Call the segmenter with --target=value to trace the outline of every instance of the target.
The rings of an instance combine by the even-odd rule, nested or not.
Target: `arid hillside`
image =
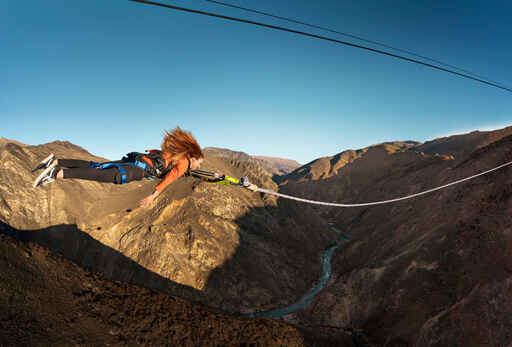
[[[366,168],[370,170],[374,167],[381,165],[388,165],[388,156],[383,154],[391,154],[405,152],[421,143],[415,142],[388,142],[357,150],[347,150],[333,156],[320,158],[298,168],[289,174],[281,178],[281,184],[285,184],[288,182],[293,182],[314,181],[331,177],[336,176],[339,170],[358,159],[365,157],[365,161],[370,167]]]
[[[22,147],[27,146],[27,145],[18,141],[12,140],[2,137],[0,139],[0,150],[3,146],[4,147],[9,143],[13,143],[17,145]]]
[[[264,167],[271,173],[277,175],[284,175],[290,173],[302,165],[294,160],[280,158],[264,156],[253,156],[253,158],[259,160]]]
[[[135,345],[152,346],[176,345],[184,346],[253,345],[277,346],[282,345],[305,346],[303,334],[293,327],[276,321],[261,319],[238,319],[216,310],[209,309],[153,290],[119,281],[106,281],[100,273],[88,271],[41,246],[16,240],[20,232],[0,223],[0,301],[0,346],[131,346]]]
[[[298,314],[300,322],[313,322],[327,327],[360,330],[374,346],[510,346],[512,339],[512,306],[508,298],[512,291],[512,168],[508,167],[464,183],[412,199],[385,205],[352,208],[316,207],[316,211],[351,238],[333,257],[333,275],[328,285],[310,308]],[[474,133],[433,141],[428,144],[405,146],[398,143],[378,145],[313,162],[288,175],[280,188],[281,192],[317,200],[345,203],[363,203],[397,198],[446,184],[512,161],[512,137],[509,128],[480,136]]]
[[[457,135],[435,139],[424,143],[417,147],[416,150],[429,154],[435,154],[433,153],[452,155],[458,158],[463,157],[467,155],[476,149],[487,146],[487,145],[509,135],[512,135],[512,126],[493,131],[476,131],[466,134]]]
[[[300,164],[294,160],[271,157],[259,156],[252,156],[245,153],[222,148],[208,147],[203,151],[211,156],[228,159],[233,165],[238,166],[242,163],[244,163],[248,170],[255,170],[259,171],[264,170],[260,174],[263,176],[268,176],[275,181],[279,181],[280,177],[291,172],[300,166]]]

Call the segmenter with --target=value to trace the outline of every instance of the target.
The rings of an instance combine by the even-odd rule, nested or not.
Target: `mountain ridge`
[[[345,150],[332,156],[322,157],[314,160],[281,177],[280,184],[285,184],[289,181],[296,181],[313,179],[328,178],[337,174],[340,169],[356,160],[361,158],[369,151],[375,152],[376,149],[391,155],[395,153],[409,151],[416,152],[420,155],[438,157],[444,160],[459,160],[474,150],[490,144],[512,134],[512,126],[492,131],[475,131],[465,134],[459,134],[436,139],[423,143],[415,141],[395,141],[379,143],[363,148],[355,150],[351,149]],[[377,160],[381,161],[384,159],[380,158]]]
[[[495,346],[507,345],[509,338],[505,332],[512,330],[512,305],[506,301],[507,294],[512,288],[512,276],[509,268],[512,261],[512,182],[510,178],[511,166],[443,190],[405,201],[385,205],[346,209],[330,207],[316,208],[319,215],[350,237],[351,241],[334,255],[332,262],[333,273],[330,283],[316,300],[316,304],[297,314],[299,323],[315,321],[327,326],[342,328],[356,327],[364,331],[371,345],[421,345],[480,346],[491,340]],[[508,130],[490,134],[476,141],[457,138],[461,143],[471,144],[465,149],[455,148],[440,154],[415,150],[398,151],[390,154],[382,147],[368,149],[363,155],[340,168],[337,173],[326,177],[308,177],[304,174],[297,179],[289,179],[279,187],[283,193],[315,200],[345,203],[357,203],[387,200],[412,194],[455,181],[512,161],[512,137]]]

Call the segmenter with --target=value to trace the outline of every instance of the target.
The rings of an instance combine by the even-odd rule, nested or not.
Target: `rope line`
[[[429,193],[451,186],[457,184],[464,182],[489,173],[500,169],[512,164],[512,161],[478,174],[446,184],[439,187],[433,188],[425,191],[402,197],[388,200],[372,202],[362,203],[349,204],[335,203],[324,202],[300,198],[276,192],[268,189],[258,188],[257,191],[267,194],[271,194],[280,197],[307,203],[327,206],[344,207],[358,207],[371,206],[391,203],[412,198]]]
[[[235,5],[215,0],[206,0],[204,1],[224,6],[229,7],[253,13],[260,14],[265,16],[298,24],[345,36],[365,42],[377,45],[424,59],[458,70],[472,76],[486,80],[497,84],[501,84],[492,80],[489,78],[481,76],[464,69],[440,61],[435,59],[431,58],[406,50],[398,48],[382,43],[351,34],[338,31],[325,27],[307,23],[298,20],[280,16],[265,12]]]
[[[234,17],[227,16],[209,12],[180,7],[147,0],[128,0],[130,1],[150,5],[168,8],[181,11],[234,21],[249,24],[255,25],[271,29],[283,31],[332,42],[357,48],[392,57],[429,67],[456,75],[460,77],[466,78],[510,92],[512,92],[512,89],[475,77],[438,66],[384,51],[345,41],[335,39],[324,36],[273,25],[263,23]]]

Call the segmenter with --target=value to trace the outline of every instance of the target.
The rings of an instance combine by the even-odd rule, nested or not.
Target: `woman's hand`
[[[140,202],[140,206],[146,208],[150,206],[156,197],[157,195],[158,197],[159,193],[160,192],[156,191],[154,193],[148,196],[142,200]]]

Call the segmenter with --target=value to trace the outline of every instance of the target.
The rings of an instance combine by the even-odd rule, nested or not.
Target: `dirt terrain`
[[[32,166],[51,152],[58,156],[103,161],[85,150],[68,142],[58,141],[38,146],[23,145],[3,139],[0,155],[0,259],[3,269],[0,285],[0,345],[152,345],[359,346],[512,346],[512,306],[509,299],[512,287],[512,166],[467,182],[409,200],[379,206],[350,208],[319,207],[251,192],[240,187],[208,184],[186,176],[168,187],[149,209],[138,208],[138,201],[152,192],[155,182],[143,181],[120,186],[75,180],[62,181],[34,190],[30,185],[36,174],[30,173]],[[246,175],[258,186],[309,199],[346,203],[370,202],[395,198],[430,189],[512,161],[512,127],[492,132],[475,132],[421,143],[412,141],[384,143],[315,160],[276,180],[260,162],[244,153],[210,148],[202,169],[220,172],[235,177]],[[333,254],[331,279],[309,308],[286,316],[281,320],[243,319],[238,315],[288,306],[302,297],[320,278],[322,252],[336,240],[336,229],[351,238]]]
[[[277,321],[262,319],[238,319],[221,312],[146,288],[117,281],[105,280],[101,274],[85,270],[43,247],[32,243],[23,243],[6,234],[16,236],[16,232],[4,224],[0,238],[0,329],[0,346],[108,346],[147,345],[158,346],[169,345],[192,346],[247,345],[270,346],[304,346],[304,336],[295,328]]]
[[[328,326],[361,331],[371,344],[377,346],[509,346],[512,342],[512,306],[508,299],[512,289],[512,166],[441,191],[393,204],[349,209],[317,208],[317,212],[351,237],[351,241],[336,253],[333,259],[333,276],[328,286],[310,308],[298,314],[298,321],[315,322]],[[482,172],[512,160],[512,127],[492,133],[474,133],[433,141],[427,145],[406,146],[402,143],[387,143],[325,159],[291,173],[281,191],[320,200],[349,203],[370,202],[395,198],[422,191]],[[441,154],[419,151],[434,145]]]

